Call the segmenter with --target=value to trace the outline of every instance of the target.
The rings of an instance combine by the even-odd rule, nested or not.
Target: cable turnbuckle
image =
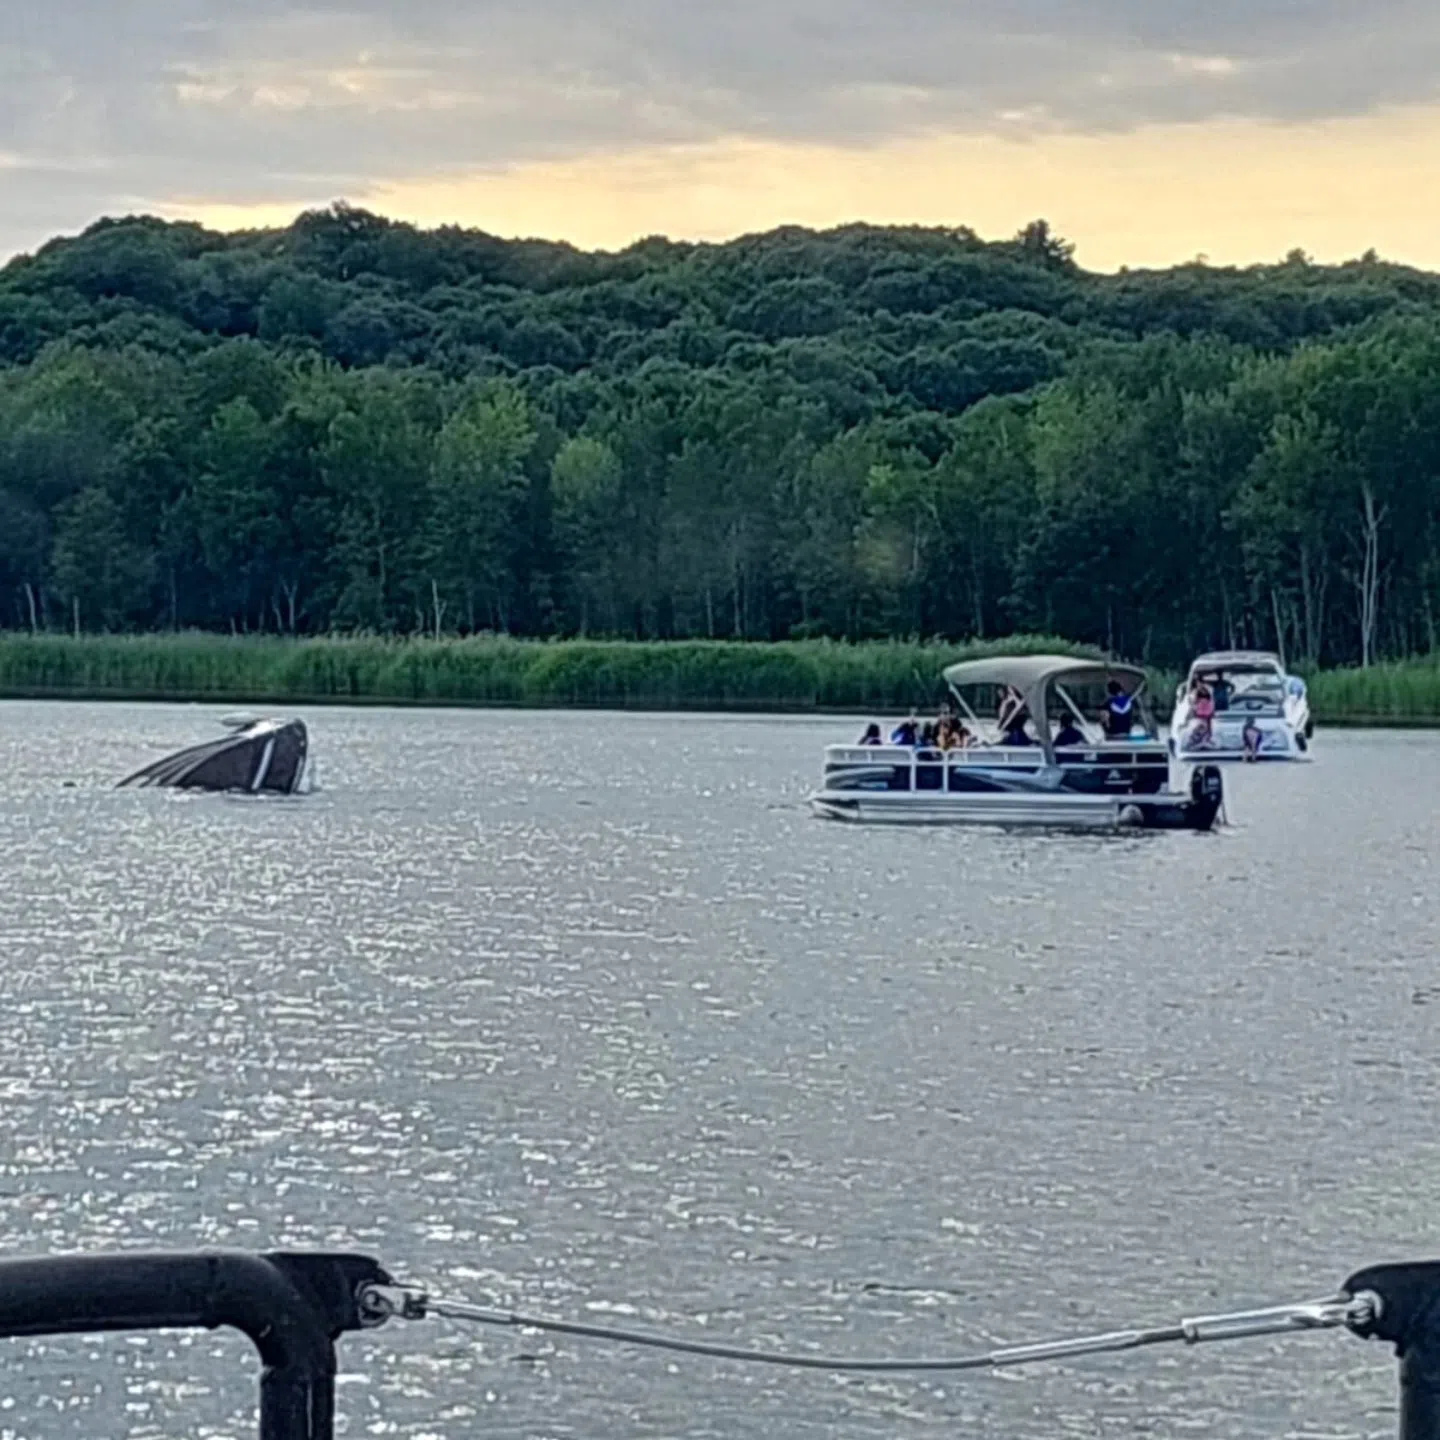
[[[375,1329],[391,1319],[418,1320],[426,1318],[430,1312],[428,1292],[422,1287],[412,1285],[368,1283],[361,1286],[356,1297],[362,1326]]]

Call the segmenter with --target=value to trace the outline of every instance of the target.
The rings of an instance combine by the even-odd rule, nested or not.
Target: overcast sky
[[[1125,137],[1162,125],[1199,127],[1236,119],[1301,126],[1440,103],[1440,0],[923,0],[320,0],[304,5],[267,0],[0,0],[0,254],[28,246],[108,212],[296,205],[490,172],[735,141],[867,150],[926,137]],[[505,215],[455,217],[506,231]]]

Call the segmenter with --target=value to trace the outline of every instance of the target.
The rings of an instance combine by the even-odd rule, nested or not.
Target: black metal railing
[[[335,1339],[375,1322],[359,1312],[358,1296],[362,1287],[391,1280],[374,1260],[345,1254],[259,1254],[224,1251],[179,1253],[130,1252],[0,1261],[0,1337],[149,1329],[234,1327],[253,1340],[261,1360],[259,1440],[332,1440],[334,1424]]]
[[[1280,1331],[1339,1327],[1393,1344],[1399,1359],[1399,1440],[1440,1440],[1440,1261],[1385,1265],[1358,1271],[1334,1301],[1211,1317],[1152,1330],[1112,1332],[945,1361],[827,1361],[812,1355],[780,1355],[500,1312],[455,1302],[430,1301],[423,1291],[398,1285],[375,1260],[350,1253],[120,1252],[97,1255],[0,1260],[0,1338],[122,1330],[234,1327],[250,1337],[261,1359],[259,1440],[334,1440],[335,1341],[344,1333],[381,1325],[390,1318],[420,1319],[431,1313],[490,1324],[527,1325],[604,1340],[808,1368],[975,1369],[1168,1342],[1237,1339]]]

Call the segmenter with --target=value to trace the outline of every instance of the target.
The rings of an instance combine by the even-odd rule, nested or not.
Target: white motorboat
[[[1202,654],[1194,660],[1186,681],[1178,687],[1170,730],[1171,754],[1184,761],[1208,763],[1243,760],[1296,762],[1310,760],[1310,744],[1314,729],[1304,679],[1287,672],[1279,656],[1270,652],[1231,651]]]
[[[913,722],[903,722],[887,741],[873,725],[861,743],[826,747],[823,788],[811,797],[812,808],[822,817],[861,822],[994,825],[1092,829],[1154,828],[1208,830],[1215,825],[1223,801],[1220,770],[1208,765],[1194,769],[1184,792],[1170,788],[1171,758],[1150,719],[1144,699],[1145,672],[1133,667],[1061,656],[1019,656],[963,662],[943,672],[959,712],[960,744],[929,743]]]

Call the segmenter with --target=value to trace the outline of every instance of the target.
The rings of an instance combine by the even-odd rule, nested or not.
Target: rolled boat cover
[[[297,719],[266,719],[247,724],[218,739],[182,750],[147,766],[122,780],[117,788],[133,785],[223,791],[293,794],[302,789],[306,771],[308,736],[304,723]]]

